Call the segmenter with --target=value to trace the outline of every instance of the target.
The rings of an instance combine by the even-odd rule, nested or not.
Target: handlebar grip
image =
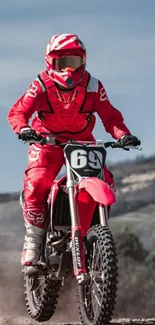
[[[124,145],[118,142],[114,142],[111,146],[113,148],[122,148],[124,150],[129,151],[130,149],[126,147],[122,146]]]
[[[41,135],[37,135],[26,140],[27,139],[23,140],[21,134],[18,134],[18,139],[22,140],[24,143],[28,143],[31,144],[37,142],[41,143],[43,145],[47,143],[47,139],[42,137]]]
[[[47,139],[43,137],[39,136],[41,137],[38,137],[38,142],[42,145],[48,144],[47,143]]]

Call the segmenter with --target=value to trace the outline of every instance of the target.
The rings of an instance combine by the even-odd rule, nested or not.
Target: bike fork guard
[[[76,227],[72,228],[72,251],[73,263],[74,273],[75,277],[81,274],[85,274],[86,273],[85,264],[85,258],[83,242],[82,231],[80,226],[74,226]]]

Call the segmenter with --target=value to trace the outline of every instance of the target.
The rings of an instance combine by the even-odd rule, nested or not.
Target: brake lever
[[[136,146],[129,146],[129,149],[141,150],[140,151],[142,150],[142,147]]]
[[[128,151],[130,150],[130,148],[124,147],[122,147],[123,150]]]
[[[130,151],[128,150],[132,149],[141,151],[142,149],[142,147],[129,145],[130,146],[124,146],[120,143],[119,142],[115,142],[110,146],[113,148],[120,148],[126,151]]]
[[[126,147],[121,144],[117,142],[115,142],[110,146],[114,149],[115,148],[120,148],[126,151],[129,151],[131,149],[127,147]]]

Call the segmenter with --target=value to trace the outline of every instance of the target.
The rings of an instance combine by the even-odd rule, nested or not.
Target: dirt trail
[[[0,204],[0,325],[34,325],[39,324],[38,322],[31,320],[27,313],[24,300],[24,293],[21,270],[20,263],[20,257],[24,235],[24,230],[23,221],[18,203],[16,202],[10,202],[8,203]],[[75,290],[76,292],[75,280],[69,279],[62,288],[59,301],[55,315],[50,321],[41,323],[42,325],[67,324],[78,324],[79,320]],[[112,321],[112,325],[123,324],[133,324],[137,325],[146,324],[148,325],[155,324],[155,318],[143,319],[120,318]],[[155,315],[151,312],[153,316]]]
[[[39,322],[33,322],[28,315],[25,305],[24,298],[24,291],[21,271],[20,260],[21,251],[25,232],[23,220],[18,202],[0,203],[0,325],[11,325],[18,324],[23,325],[36,324]],[[56,313],[52,320],[45,324],[51,324],[51,322],[61,323],[68,322],[79,322],[76,300],[75,287],[75,282],[70,279],[66,282],[64,287],[61,288],[61,293]]]
[[[25,307],[23,291],[23,286],[22,277],[20,269],[20,252],[3,253],[1,251],[0,258],[1,262],[0,269],[0,325],[35,325],[40,323],[32,320],[28,315]],[[61,293],[58,305],[57,310],[54,316],[51,320],[47,322],[43,322],[42,325],[66,324],[69,325],[73,324],[80,325],[79,321],[76,298],[75,289],[76,291],[75,281],[70,281],[69,279],[61,290]],[[114,325],[121,324],[123,325],[128,324],[139,325],[143,324],[150,325],[155,324],[155,318],[143,319],[119,318],[121,319],[114,319],[111,323]]]
[[[0,268],[0,325],[5,325],[3,324],[12,325],[18,324],[22,325],[24,324],[28,325],[37,324],[37,322],[33,322],[28,315],[27,312],[24,301],[24,293],[22,278],[19,261],[20,259],[20,253],[16,252],[10,254],[5,252],[0,254],[1,265]],[[76,301],[75,286],[75,282],[67,281],[66,282],[65,286],[61,288],[61,293],[56,313],[52,319],[52,322],[60,323],[69,322],[78,322],[78,314]],[[51,324],[51,320],[47,322],[41,324]]]

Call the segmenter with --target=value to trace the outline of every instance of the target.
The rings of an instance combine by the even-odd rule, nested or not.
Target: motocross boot
[[[41,247],[43,239],[44,229],[37,227],[33,225],[27,221],[25,221],[26,232],[21,259],[21,265],[26,266],[28,267],[26,268],[28,273],[32,273],[36,271],[37,271],[37,263],[39,259],[41,250]]]

